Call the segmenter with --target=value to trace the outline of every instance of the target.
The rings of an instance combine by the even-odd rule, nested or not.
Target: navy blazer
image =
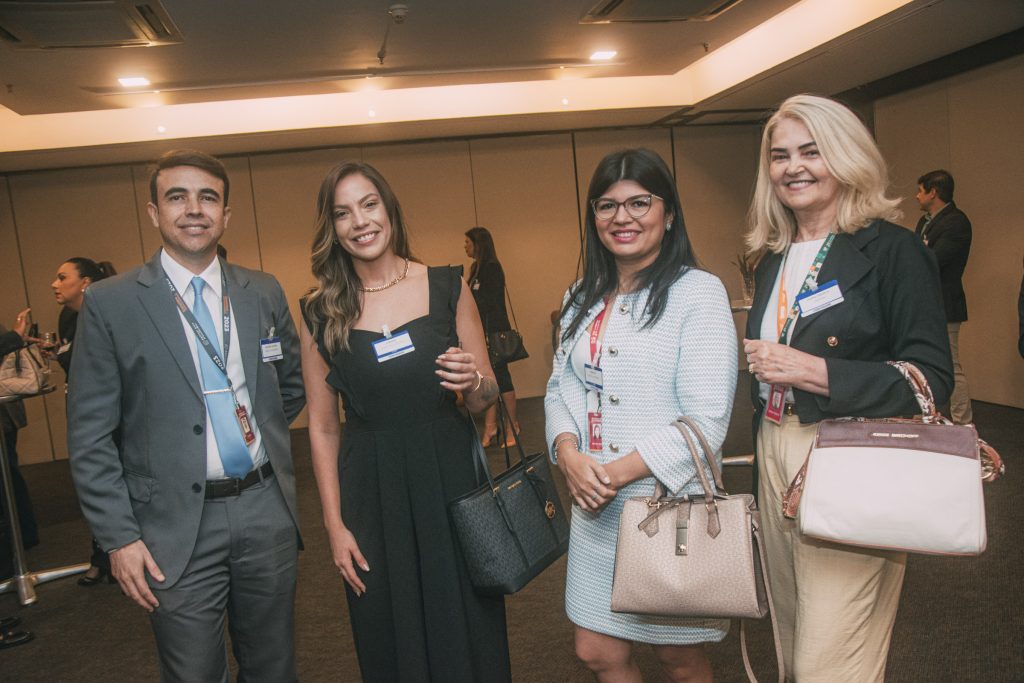
[[[968,320],[966,298],[962,283],[962,276],[967,264],[972,238],[972,227],[968,217],[951,201],[947,206],[937,213],[929,225],[924,236],[927,244],[932,250],[938,262],[940,283],[945,313],[947,322],[963,322]],[[925,216],[921,216],[914,233],[920,236],[924,227]]]
[[[879,219],[853,234],[838,233],[817,279],[822,284],[836,279],[845,301],[795,321],[791,335],[791,347],[826,359],[830,396],[821,396],[793,388],[796,410],[802,423],[813,423],[823,419],[846,416],[885,417],[920,413],[915,397],[899,371],[885,363],[890,360],[910,361],[923,371],[939,405],[947,401],[953,385],[952,363],[935,261],[918,238],[904,228]],[[747,339],[759,339],[763,319],[782,260],[782,254],[768,253],[755,270],[755,294],[746,329]],[[756,408],[755,429],[764,404],[759,395],[760,382],[751,381],[752,399]]]

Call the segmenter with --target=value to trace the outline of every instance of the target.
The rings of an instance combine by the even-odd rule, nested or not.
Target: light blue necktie
[[[235,402],[231,391],[218,391],[229,388],[227,377],[217,366],[197,339],[196,343],[200,364],[204,392],[216,391],[218,393],[205,393],[206,404],[225,474],[230,477],[242,478],[252,469],[253,464],[235,413]],[[202,297],[205,281],[199,277],[193,277],[192,284],[194,295],[193,314],[215,349],[222,355],[221,343],[209,311]],[[223,358],[226,369],[228,359]]]

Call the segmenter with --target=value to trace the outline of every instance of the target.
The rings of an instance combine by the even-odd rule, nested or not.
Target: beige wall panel
[[[876,104],[875,123],[875,135],[889,168],[892,194],[901,198],[902,219],[898,222],[913,228],[921,214],[915,195],[917,190],[917,178],[927,171],[950,167],[950,126],[947,88],[944,81],[881,100]]]
[[[1024,408],[1024,369],[1016,348],[1016,298],[1020,284],[1024,234],[1012,190],[1024,181],[1024,172],[1017,158],[1024,145],[1024,135],[1019,124],[1024,112],[1024,58],[1018,57],[877,102],[875,109],[876,132],[883,152],[893,168],[894,185],[904,196],[904,224],[913,226],[920,213],[913,196],[919,174],[940,167],[947,168],[956,178],[955,202],[969,215],[974,229],[971,256],[964,278],[970,320],[961,331],[961,356],[973,398]]]
[[[11,328],[18,313],[27,307],[28,303],[14,219],[6,177],[0,177],[0,290],[6,294],[0,299],[0,323],[7,329]],[[43,399],[32,399],[25,402],[28,426],[19,431],[18,453],[21,464],[52,460],[53,455],[48,420]],[[59,369],[54,363],[55,382],[60,383],[63,378]]]
[[[724,283],[732,299],[742,298],[742,280],[735,262],[744,249],[743,237],[746,231],[746,215],[755,182],[760,131],[758,126],[696,126],[676,128],[674,136],[677,186],[691,243],[703,267],[718,276]]]
[[[463,247],[465,231],[477,224],[468,141],[438,142],[370,147],[363,148],[364,160],[379,170],[391,186],[401,204],[407,224],[413,253],[427,265],[464,264],[467,260]]]
[[[567,134],[476,140],[471,143],[474,187],[480,224],[491,231],[504,272],[521,334],[531,358],[510,365],[518,397],[543,396],[551,368],[552,358],[550,312],[559,307],[563,293],[574,279],[579,251],[579,221],[573,171],[572,138]]]
[[[1019,161],[1024,146],[1024,57],[1019,57],[952,79],[949,84],[950,150],[950,170],[956,181],[955,200],[972,221],[973,237],[970,258],[963,280],[968,299],[969,320],[961,330],[962,360],[974,398],[1024,408],[1024,362],[1017,353],[1018,325],[1016,313],[1024,252],[1024,222],[1021,218],[1017,188],[1024,187],[1024,167]]]
[[[251,158],[251,169],[253,202],[257,219],[263,269],[277,278],[283,287],[296,325],[301,323],[298,302],[314,283],[310,267],[310,253],[315,215],[315,203],[320,184],[327,172],[340,161],[360,158],[359,148],[336,148],[278,154],[256,155]],[[291,426],[298,428],[307,426],[307,414],[305,409]]]
[[[140,264],[142,253],[136,214],[134,209],[131,171],[125,166],[51,171],[9,176],[13,207],[27,283],[28,297],[41,331],[56,331],[59,311],[50,286],[57,268],[66,257],[78,256],[111,261],[120,273]],[[58,391],[45,398],[54,457],[67,458],[64,394]],[[33,458],[41,444],[32,442]],[[62,373],[55,365],[58,381]],[[26,443],[32,437],[26,432]]]
[[[255,269],[261,269],[260,244],[257,238],[255,210],[253,200],[248,157],[226,158],[222,160],[228,173],[230,184],[228,201],[231,211],[228,227],[221,241],[229,253],[229,260],[243,266]],[[136,165],[131,168],[134,184],[136,206],[144,256],[147,261],[161,247],[161,239],[158,228],[154,227],[147,211],[147,206],[150,201],[150,191],[149,184],[151,169],[150,165]]]
[[[609,153],[628,148],[644,147],[652,150],[659,154],[674,173],[673,164],[671,134],[669,129],[633,129],[577,132],[574,136],[577,172],[579,188],[579,208],[581,217],[585,215],[586,194],[591,178],[598,163]]]

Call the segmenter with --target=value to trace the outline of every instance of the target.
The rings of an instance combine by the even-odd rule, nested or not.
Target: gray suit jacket
[[[88,289],[78,322],[68,399],[68,441],[72,474],[84,514],[101,547],[110,551],[142,538],[166,577],[163,587],[173,585],[183,572],[195,544],[204,503],[206,469],[205,402],[187,338],[172,297],[167,290],[158,252],[145,266],[97,283]],[[288,426],[305,404],[300,368],[298,339],[283,292],[275,277],[222,262],[227,281],[253,413],[279,485],[298,530],[295,484]],[[272,327],[281,339],[284,359],[271,363],[261,362],[260,341]]]

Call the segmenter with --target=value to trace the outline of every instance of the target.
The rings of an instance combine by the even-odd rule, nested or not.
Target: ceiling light
[[[611,50],[600,50],[596,51],[590,55],[590,60],[595,61],[605,61],[610,60],[617,55],[617,51]]]
[[[368,112],[368,116],[371,117],[375,117],[376,115],[376,114],[375,110],[371,109]]]
[[[564,105],[568,105],[569,103],[569,99],[567,98],[562,98],[561,100],[561,104]]]
[[[167,129],[166,128],[166,127],[162,125],[158,125],[157,128],[158,133],[165,133]]]
[[[128,88],[131,87],[144,87],[150,85],[150,81],[144,77],[137,76],[135,77],[124,77],[118,78],[119,83],[124,87]]]

